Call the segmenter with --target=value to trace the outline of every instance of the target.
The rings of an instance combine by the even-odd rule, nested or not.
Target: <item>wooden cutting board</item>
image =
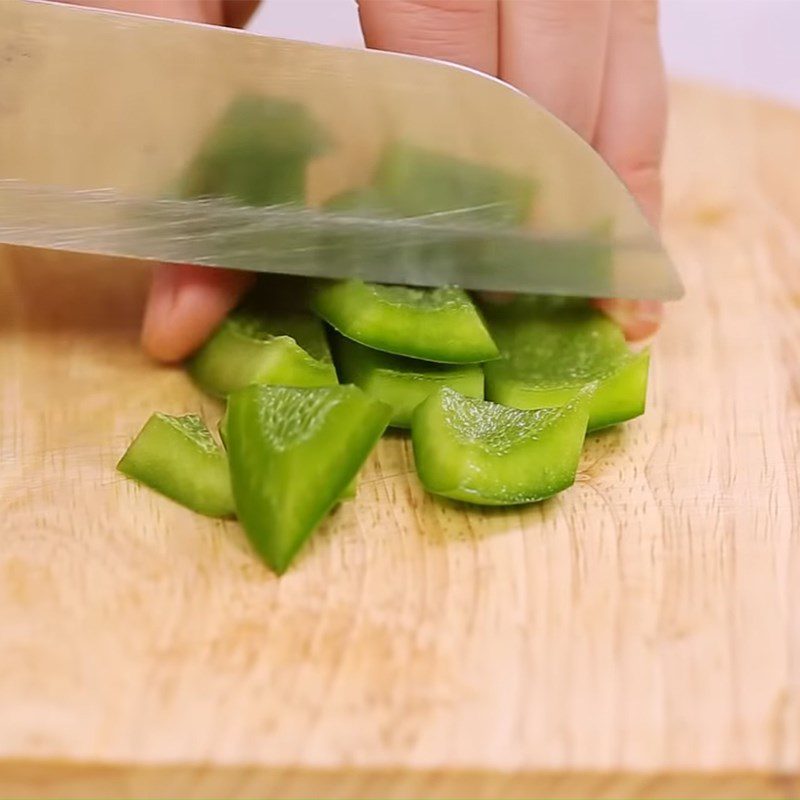
[[[278,581],[255,559],[237,525],[202,519],[117,476],[114,463],[151,411],[219,413],[178,371],[153,367],[136,347],[146,276],[91,259],[5,250],[0,260],[0,794],[18,796],[443,796],[789,797],[800,789],[800,113],[749,99],[686,86],[675,91],[667,170],[666,234],[689,293],[671,312],[654,352],[649,413],[642,420],[590,439],[575,488],[551,502],[518,511],[458,510],[421,492],[405,439],[386,439],[367,467],[356,499],[335,513],[288,575]]]

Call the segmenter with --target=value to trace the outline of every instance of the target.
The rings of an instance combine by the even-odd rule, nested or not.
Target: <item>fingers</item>
[[[612,3],[609,31],[609,44],[605,68],[602,106],[593,143],[628,186],[653,224],[657,225],[660,214],[661,198],[660,168],[665,134],[667,108],[666,85],[658,37],[657,0],[625,0]]]
[[[591,140],[598,117],[603,83],[603,72],[606,56],[606,34],[609,22],[611,3],[607,0],[500,0],[500,40],[499,77],[528,94],[560,118],[587,140]]]
[[[224,270],[216,270],[181,265],[163,264],[156,267],[146,307],[141,337],[143,346],[151,356],[161,361],[172,362],[181,360],[201,345],[252,282],[251,276]],[[225,3],[214,0],[73,0],[63,0],[67,2],[85,4],[98,8],[212,24],[243,25],[258,5],[258,0],[229,0]]]
[[[593,301],[595,306],[604,312],[621,327],[626,338],[630,341],[640,341],[649,337],[656,333],[662,321],[663,307],[661,303],[656,301],[646,301],[611,299],[600,299]]]
[[[65,3],[91,6],[95,8],[180,20],[223,25],[230,27],[244,27],[260,4],[260,0],[60,0]]]
[[[252,283],[253,275],[228,270],[160,263],[155,269],[146,308],[142,332],[142,345],[150,355],[160,361],[171,362],[182,360],[200,346]]]
[[[260,4],[260,0],[223,0],[223,6],[222,10],[224,24],[229,27],[242,28],[248,23]]]
[[[661,185],[660,172],[667,113],[666,86],[658,36],[656,0],[624,0],[624,2],[612,2],[601,108],[593,143],[627,185],[652,223],[658,225],[661,207]],[[662,304],[652,301],[599,300],[596,304],[619,323],[630,340],[640,340],[651,336],[660,326],[663,309]]]
[[[371,48],[441,59],[476,69],[493,75],[497,75],[498,46],[498,25],[496,0],[359,0],[359,13],[366,44]]]
[[[600,150],[635,188],[652,207],[657,190],[647,181],[657,175],[657,170],[644,177],[637,171],[642,159],[657,166],[660,159],[661,144],[657,134],[664,126],[658,102],[647,101],[647,93],[661,89],[654,77],[662,74],[653,68],[661,62],[652,59],[652,52],[658,53],[658,44],[653,34],[655,28],[646,35],[646,46],[632,48],[633,22],[643,13],[637,0],[500,0],[500,40],[499,73],[501,78],[522,90],[542,104]],[[660,303],[633,301],[599,300],[594,303],[621,326],[627,338],[634,341],[650,337],[659,327],[662,309]],[[641,68],[648,70],[644,86],[639,86]],[[607,106],[610,98],[615,107],[610,114]],[[643,118],[655,110],[656,120]]]
[[[224,20],[220,3],[213,0],[170,0],[166,2],[162,0],[60,0],[68,4],[84,5],[99,9],[118,11],[122,12],[211,24],[222,24]]]

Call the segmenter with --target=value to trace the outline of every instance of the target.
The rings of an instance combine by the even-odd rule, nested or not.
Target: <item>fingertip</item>
[[[145,351],[156,360],[167,363],[175,363],[187,357],[203,343],[252,283],[253,275],[246,273],[186,265],[164,264],[156,268],[146,306],[140,341]]]
[[[612,3],[601,112],[592,143],[626,184],[652,224],[658,225],[661,203],[661,185],[660,170],[666,131],[668,101],[665,75],[658,34],[658,10],[656,0],[637,0],[626,3]]]
[[[587,140],[592,138],[599,114],[610,9],[610,0],[528,0],[528,2],[503,2],[499,4],[501,49],[499,61],[500,77],[533,98]]]
[[[605,313],[620,326],[627,340],[631,342],[639,342],[653,336],[660,328],[663,318],[663,304],[657,301],[642,300],[599,299],[594,301],[595,306]]]

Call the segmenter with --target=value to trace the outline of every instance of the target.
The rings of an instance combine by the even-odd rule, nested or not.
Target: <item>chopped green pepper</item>
[[[628,349],[621,331],[617,325],[583,301],[547,300],[540,298],[519,298],[510,303],[486,307],[485,312],[493,335],[501,351],[501,358],[484,365],[487,398],[501,404],[524,409],[536,409],[562,405],[570,401],[588,383],[598,384],[590,405],[588,430],[595,430],[633,418],[643,413],[646,395],[649,352],[633,353]]]
[[[429,397],[413,412],[412,439],[417,472],[424,487],[430,492],[465,502],[486,505],[512,505],[539,501],[568,488],[574,481],[586,429],[590,392],[587,388],[565,406],[555,409],[523,410],[465,397],[445,387]]]
[[[226,517],[235,515],[227,458],[199,416],[191,414],[178,417],[157,413],[152,415],[127,450],[117,467],[120,472],[197,512],[211,517]]]
[[[218,423],[218,431],[223,445],[227,450],[228,444],[227,426],[228,420],[228,412],[227,408]],[[353,499],[357,496],[358,476],[356,475],[345,488],[342,494],[342,501]]]
[[[256,383],[296,386],[326,386],[338,383],[321,322],[310,314],[302,311],[281,311],[249,305],[245,305],[228,316],[214,334],[190,360],[188,366],[189,373],[199,386],[211,395],[225,397],[231,392],[248,385]]]
[[[390,426],[410,428],[413,411],[428,396],[442,386],[447,386],[467,396],[483,399],[483,373],[479,365],[455,365],[427,362],[394,355],[368,348],[334,333],[333,346],[334,356],[339,374],[344,382],[352,383],[363,389],[368,395],[389,405],[393,411]]]
[[[419,289],[410,287],[369,284],[357,280],[320,284],[312,298],[312,306],[317,313],[343,335],[373,349],[424,360],[446,363],[477,363],[496,357],[498,351],[470,297],[459,288]]]
[[[283,573],[301,546],[327,513],[340,499],[346,487],[355,476],[385,429],[390,416],[390,408],[369,398],[355,386],[300,388],[269,386],[249,386],[230,395],[228,403],[227,437],[232,485],[238,516],[255,548],[276,573]]]

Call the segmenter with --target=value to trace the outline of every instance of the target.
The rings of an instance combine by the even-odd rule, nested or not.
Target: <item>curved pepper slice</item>
[[[618,326],[582,301],[564,301],[535,298],[521,298],[510,303],[486,309],[487,319],[501,353],[501,358],[484,365],[487,398],[501,404],[524,409],[546,408],[566,404],[588,383],[597,383],[590,405],[589,432],[642,415],[645,405],[650,352],[631,353]]]
[[[223,397],[245,386],[256,383],[295,386],[329,386],[338,383],[321,322],[310,314],[299,311],[257,310],[251,307],[244,307],[229,315],[214,334],[189,362],[187,371],[204,391],[214,396]]]
[[[466,292],[454,287],[432,289],[368,284],[357,279],[318,285],[312,296],[312,307],[318,314],[343,335],[369,347],[398,355],[443,363],[477,363],[496,357],[498,352],[479,312]]]
[[[332,343],[337,369],[343,381],[357,385],[370,396],[388,404],[393,410],[390,426],[409,428],[414,409],[431,394],[444,385],[466,396],[483,399],[483,372],[479,365],[462,365],[438,364],[393,355],[365,347],[344,337],[333,334],[334,338]]]
[[[432,395],[415,410],[412,425],[412,439],[416,468],[423,486],[430,492],[469,503],[485,505],[512,505],[540,501],[573,485],[585,435],[591,390],[585,389],[569,403],[561,408],[531,411],[511,408],[493,403],[464,397],[445,387]]]

